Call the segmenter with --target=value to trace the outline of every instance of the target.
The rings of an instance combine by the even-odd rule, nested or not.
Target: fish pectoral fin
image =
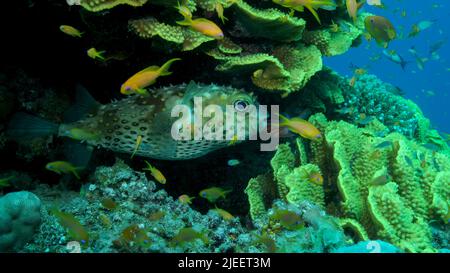
[[[136,88],[136,93],[140,95],[146,96],[150,95],[149,94],[147,90],[143,88],[138,88],[137,90]]]

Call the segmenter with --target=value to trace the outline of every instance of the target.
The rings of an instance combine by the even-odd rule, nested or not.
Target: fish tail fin
[[[361,9],[365,3],[366,1],[365,0],[361,0],[358,4],[357,2],[357,10]]]
[[[305,5],[305,6],[313,15],[318,22],[320,25],[321,23],[321,21],[319,17],[317,12],[315,10],[311,5]]]
[[[179,58],[174,58],[168,61],[159,69],[161,77],[162,76],[167,76],[172,74],[173,73],[169,71],[169,69],[173,62],[182,60]]]
[[[288,118],[281,114],[278,114],[278,115],[282,122],[278,125],[282,126],[285,125],[289,120]]]
[[[71,169],[73,170],[71,171],[74,176],[75,176],[79,181],[80,177],[78,173],[77,168],[73,168],[75,169]]]
[[[178,3],[177,7],[176,7],[178,11],[184,18],[185,19],[181,21],[177,21],[176,23],[183,26],[190,26],[192,23],[192,14],[189,9],[188,9],[184,3],[182,4]]]
[[[63,150],[64,148],[64,154],[68,161],[75,165],[79,170],[84,169],[87,167],[92,156],[93,151],[93,147],[87,145],[71,139],[67,138],[64,141]]]
[[[227,194],[232,192],[232,189],[228,190],[224,190],[221,195],[224,199],[225,198]]]
[[[57,134],[59,129],[59,124],[25,113],[19,112],[14,115],[8,124],[7,135],[12,138],[17,139],[23,139],[41,137],[48,136],[53,134]]]
[[[64,116],[64,122],[68,123],[77,121],[83,118],[88,114],[93,113],[99,108],[101,104],[95,100],[92,96],[82,85],[78,84],[76,87],[76,95],[75,104],[67,110]]]

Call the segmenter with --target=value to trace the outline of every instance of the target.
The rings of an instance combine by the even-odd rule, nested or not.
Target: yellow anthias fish
[[[87,247],[89,244],[89,233],[74,215],[70,213],[63,212],[55,208],[50,211],[58,220],[59,224],[65,228],[72,239],[81,243],[83,247]]]
[[[213,22],[209,20],[204,18],[192,19],[192,14],[186,6],[181,5],[177,7],[180,14],[184,17],[184,21],[177,21],[176,23],[183,26],[187,26],[194,30],[203,34],[210,37],[220,40],[224,38],[224,34],[220,27]]]
[[[159,170],[154,167],[147,161],[144,162],[147,164],[147,167],[142,170],[146,170],[150,171],[151,175],[156,179],[156,181],[162,184],[166,184],[166,179],[164,175]]]
[[[323,9],[328,10],[332,10],[336,9],[336,3],[332,0],[273,0],[274,3],[290,9],[298,11],[303,12],[305,7],[310,11],[318,22],[320,24],[322,23],[321,22],[316,10],[320,8]]]
[[[310,139],[311,140],[317,140],[322,138],[322,135],[320,131],[313,125],[307,121],[300,118],[295,118],[289,119],[280,114],[281,115],[279,115],[282,121],[279,125],[281,126],[285,126],[286,127],[291,131],[298,134],[304,138]]]
[[[15,176],[8,176],[10,177],[1,178],[0,181],[0,188],[4,187],[8,187],[12,184],[10,184],[10,179],[11,181],[14,177],[15,179]]]
[[[83,34],[82,32],[81,32],[77,29],[71,26],[67,25],[61,25],[59,28],[62,32],[70,36],[75,37],[81,38]]]
[[[300,229],[304,227],[304,224],[302,218],[296,213],[295,212],[283,209],[279,209],[275,211],[274,212],[270,217],[272,219],[280,222],[281,225],[285,228],[291,230],[296,230]]]
[[[219,187],[213,187],[200,191],[199,196],[208,200],[209,202],[214,203],[220,198],[226,198],[226,194],[227,194],[232,191],[230,190],[225,190]]]
[[[99,59],[97,60],[105,61],[105,57],[102,55],[106,52],[104,51],[98,51],[94,48],[90,48],[87,52],[87,55],[91,58],[95,60]]]
[[[191,242],[197,239],[198,239],[202,240],[205,244],[209,244],[209,240],[207,237],[204,233],[205,232],[199,232],[194,229],[190,227],[188,228],[182,228],[175,237],[174,236],[170,242],[171,245],[181,245],[187,242]]]
[[[80,179],[78,172],[79,169],[82,169],[82,167],[76,167],[72,164],[70,162],[62,161],[54,161],[56,162],[51,162],[47,164],[45,168],[50,171],[52,171],[59,174],[66,173],[71,173],[78,179]]]
[[[348,14],[349,14],[350,18],[352,18],[353,22],[356,23],[358,10],[362,7],[365,1],[364,0],[359,3],[358,4],[357,0],[346,0],[346,6]]]
[[[229,221],[235,218],[234,217],[234,216],[225,210],[221,209],[217,207],[214,209],[212,209],[210,210],[215,212],[221,216],[224,220]]]
[[[323,180],[324,182],[323,176],[318,172],[312,172],[313,173],[309,174],[309,178],[308,181],[314,184],[319,185],[323,185]]]
[[[135,148],[130,158],[132,159],[135,155],[139,149],[140,146],[142,142],[143,138],[141,135],[139,135],[136,140],[136,143]]]
[[[83,142],[84,141],[96,140],[100,138],[100,134],[92,132],[85,129],[75,127],[67,130],[64,130],[60,133],[62,136],[69,137],[69,138]]]
[[[192,200],[196,198],[195,197],[191,197],[185,194],[182,195],[178,197],[179,202],[181,202],[183,204],[192,204]]]
[[[172,63],[176,61],[180,61],[180,58],[175,58],[168,61],[161,67],[155,66],[151,66],[137,73],[128,79],[121,87],[121,93],[125,95],[130,95],[136,93],[142,95],[148,95],[147,91],[145,88],[155,83],[158,77],[171,75],[172,73],[168,71]]]

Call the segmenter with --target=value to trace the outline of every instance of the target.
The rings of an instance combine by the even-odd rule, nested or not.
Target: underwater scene
[[[450,248],[450,125],[449,2],[444,0],[16,0],[2,6],[2,44],[0,73],[0,252],[24,253],[448,253]]]

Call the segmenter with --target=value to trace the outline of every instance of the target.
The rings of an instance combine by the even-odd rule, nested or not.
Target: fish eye
[[[250,104],[247,101],[243,100],[238,100],[234,102],[234,108],[238,111],[245,111],[247,107]]]

